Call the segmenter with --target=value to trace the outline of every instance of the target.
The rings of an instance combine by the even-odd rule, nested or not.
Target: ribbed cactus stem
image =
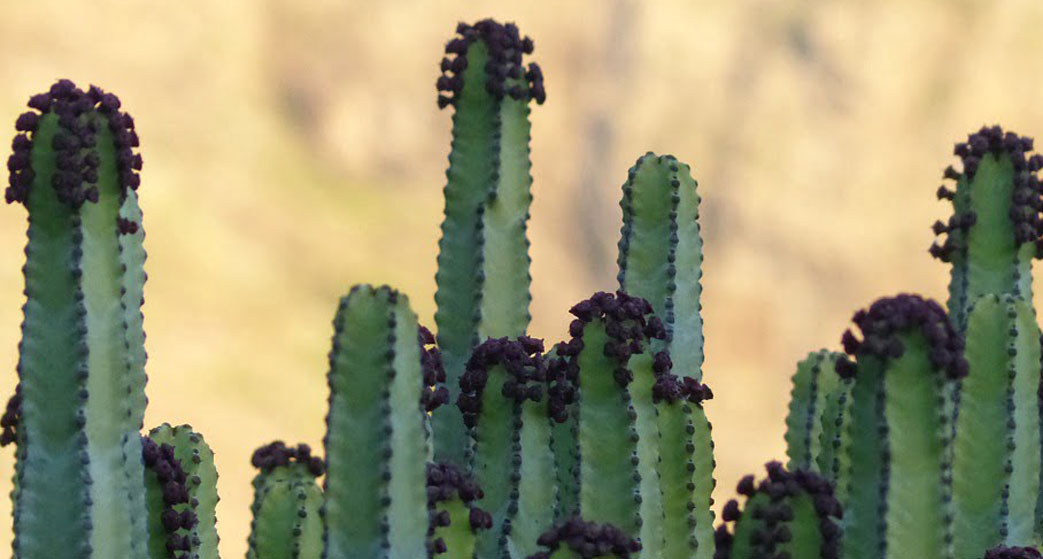
[[[196,524],[190,529],[188,534],[198,559],[219,559],[218,545],[219,541],[216,525],[216,507],[219,500],[217,489],[218,474],[214,462],[214,455],[201,434],[193,430],[190,425],[172,426],[165,423],[149,431],[149,438],[160,445],[170,445],[174,450],[174,456],[180,464],[185,473],[190,507],[197,520]]]
[[[819,459],[824,451],[829,451],[823,446],[831,443],[831,439],[823,441],[822,432],[828,428],[827,424],[835,421],[836,406],[827,405],[830,396],[836,391],[841,389],[842,380],[835,372],[835,362],[842,355],[826,350],[811,353],[799,363],[792,380],[793,387],[786,422],[787,427],[785,437],[789,461],[787,467],[792,470],[809,470],[823,473],[819,468]]]
[[[328,533],[323,556],[328,559],[359,559],[383,556],[392,559],[412,559],[426,555],[428,523],[425,490],[425,466],[429,452],[427,438],[427,414],[422,408],[422,394],[426,389],[418,341],[419,327],[406,297],[387,287],[358,286],[342,299],[336,315],[329,373],[330,397],[325,443],[327,467],[324,512]]]
[[[885,557],[916,557],[924,559],[944,559],[952,557],[952,432],[950,396],[954,382],[967,374],[967,361],[962,357],[963,343],[943,309],[936,303],[911,294],[878,300],[866,311],[858,311],[853,319],[863,335],[860,341],[849,329],[842,338],[845,350],[857,360],[838,359],[837,372],[854,380],[850,423],[850,471],[844,505],[847,514],[844,538],[844,556],[848,559],[877,559]]]
[[[147,507],[148,544],[148,558],[191,559],[198,554],[200,541],[193,536],[198,523],[189,492],[187,474],[181,461],[176,457],[174,447],[168,443],[158,444],[149,437],[141,438],[142,458],[145,468],[145,488]]]
[[[954,212],[948,222],[939,221],[932,227],[937,235],[947,234],[945,242],[932,245],[930,254],[952,265],[948,307],[959,329],[965,327],[968,307],[982,294],[1013,294],[1032,300],[1031,260],[1043,253],[1043,221],[1039,218],[1043,205],[1043,187],[1036,173],[1043,167],[1043,156],[1031,153],[1033,141],[993,125],[968,136],[967,142],[956,144],[954,152],[962,160],[962,172],[948,166],[944,178],[956,181],[955,191],[941,185],[938,191],[939,198],[952,200]]]
[[[538,544],[546,549],[533,554],[527,559],[590,559],[603,558],[628,559],[642,550],[640,542],[616,526],[585,521],[579,517],[571,517],[550,528],[539,537]]]
[[[722,512],[725,522],[732,522],[732,529],[723,524],[718,531],[717,559],[759,559],[769,557],[788,557],[804,559],[836,559],[839,555],[840,529],[835,522],[842,516],[841,507],[833,495],[831,483],[817,474],[800,470],[789,472],[777,461],[767,464],[768,477],[755,486],[753,475],[747,476],[740,481],[736,491],[747,499],[742,510],[735,499],[727,503]]]
[[[443,351],[453,401],[458,396],[457,387],[471,349],[486,337],[523,336],[529,323],[529,261],[526,228],[531,200],[529,146],[529,100],[542,103],[545,97],[542,74],[536,64],[523,65],[523,55],[533,52],[532,40],[520,36],[516,26],[484,19],[473,26],[461,23],[457,29],[458,37],[448,43],[438,84],[440,107],[453,106],[453,136],[445,194],[445,215],[439,247],[435,319],[439,345]],[[448,405],[433,416],[437,459],[463,464],[468,438],[458,410]]]
[[[255,450],[251,463],[260,470],[253,480],[254,500],[251,509],[253,513],[247,559],[320,559],[322,555],[324,527],[320,512],[323,498],[322,493],[315,480],[324,473],[324,462],[311,454],[311,448],[304,444],[288,448],[281,440]]]
[[[578,509],[583,518],[596,522],[613,524],[634,537],[646,536],[658,543],[661,538],[661,518],[645,519],[652,527],[642,525],[638,446],[639,440],[634,424],[636,415],[628,388],[635,373],[627,367],[632,356],[648,350],[648,339],[665,337],[661,321],[647,316],[653,311],[647,301],[619,292],[615,294],[601,292],[569,309],[576,318],[570,325],[571,340],[558,346],[557,353],[565,362],[562,366],[568,379],[578,387],[578,416],[577,444],[580,463]]]
[[[843,503],[846,499],[846,492],[849,487],[848,478],[850,471],[850,430],[848,426],[851,413],[851,399],[852,379],[841,378],[839,383],[826,397],[822,404],[822,411],[819,415],[821,426],[816,464],[813,469],[833,484],[835,497]]]
[[[574,370],[570,373],[568,362],[559,355],[560,343],[547,353],[545,360],[548,367],[548,414],[551,419],[551,450],[553,455],[555,472],[555,521],[560,523],[578,514],[579,492],[579,451],[577,442],[578,430],[578,410],[575,402],[577,394]]]
[[[119,99],[94,87],[85,93],[64,79],[28,102],[33,110],[20,116],[8,166],[12,174],[6,200],[24,203],[29,213],[24,320],[18,367],[21,397],[15,514],[15,555],[23,559],[42,557],[140,557],[143,532],[135,532],[133,518],[144,516],[142,486],[130,487],[127,480],[143,476],[139,459],[125,459],[124,441],[139,430],[145,400],[140,305],[143,254],[135,242],[120,236],[137,233],[139,224],[123,216],[137,216],[134,197],[127,194],[139,184],[140,157],[132,152],[138,143],[131,117],[119,111]]]
[[[492,516],[492,528],[479,535],[476,550],[480,557],[511,557],[511,550],[521,558],[534,552],[536,538],[552,524],[555,500],[554,485],[546,481],[555,476],[545,392],[547,380],[542,341],[524,336],[514,340],[503,338],[490,338],[475,348],[461,381],[461,396],[457,402],[472,436],[470,467],[475,480],[485,494],[477,503]]]
[[[483,497],[482,489],[461,469],[452,464],[442,463],[432,463],[427,465],[427,482],[428,512],[430,519],[428,547],[428,555],[441,555],[446,559],[473,559],[476,555],[476,546],[478,534],[493,527],[493,520],[491,514],[474,504]]]
[[[1025,301],[1012,295],[988,295],[979,298],[970,309],[966,330],[967,345],[965,355],[969,365],[969,374],[962,382],[958,407],[954,447],[953,478],[955,552],[957,557],[978,557],[990,548],[1002,544],[1010,545],[1030,541],[1034,536],[1034,515],[1039,488],[1040,466],[1038,407],[1040,334],[1032,307]]]

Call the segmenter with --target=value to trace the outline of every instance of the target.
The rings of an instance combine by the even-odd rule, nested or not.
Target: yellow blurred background
[[[451,113],[435,108],[437,64],[457,21],[491,16],[516,23],[537,42],[535,57],[547,75],[548,103],[533,110],[533,334],[556,341],[565,335],[568,307],[597,289],[613,289],[620,187],[634,158],[648,150],[672,153],[692,165],[703,199],[706,378],[718,397],[707,405],[716,436],[720,503],[730,496],[736,479],[783,453],[783,421],[794,363],[812,349],[836,346],[852,312],[880,296],[910,290],[943,299],[948,270],[927,256],[931,223],[948,212],[933,196],[955,141],[988,122],[1043,139],[1043,4],[1037,1],[818,0],[713,2],[668,0],[474,1],[223,0],[216,2],[5,0],[0,25],[0,122],[12,123],[28,97],[62,76],[117,92],[136,120],[145,160],[141,193],[149,255],[145,310],[150,372],[147,424],[190,423],[206,435],[221,471],[219,522],[224,557],[242,557],[248,531],[252,448],[276,438],[320,447],[326,403],[326,361],[335,302],[355,282],[391,283],[408,293],[423,322],[432,323],[435,262]],[[18,205],[0,210],[0,395],[12,393],[21,313],[25,213]],[[8,487],[13,459],[11,449],[0,451],[0,487]],[[9,527],[10,502],[0,498],[0,516]],[[10,529],[0,530],[0,549],[9,549]]]

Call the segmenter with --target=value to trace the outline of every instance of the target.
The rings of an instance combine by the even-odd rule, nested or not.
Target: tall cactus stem
[[[529,262],[526,226],[529,216],[531,177],[529,155],[529,100],[544,101],[543,75],[535,63],[523,66],[523,55],[533,52],[532,40],[521,37],[515,24],[502,25],[492,20],[482,20],[474,25],[460,24],[457,29],[458,36],[447,44],[438,85],[440,107],[453,106],[453,136],[445,194],[446,203],[438,261],[435,322],[438,328],[438,343],[444,354],[452,400],[459,396],[457,387],[471,349],[486,337],[523,336],[529,322]],[[467,444],[466,430],[457,409],[448,405],[433,416],[436,458],[463,465]]]

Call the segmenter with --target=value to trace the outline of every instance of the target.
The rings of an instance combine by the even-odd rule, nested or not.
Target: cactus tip
[[[559,547],[563,544],[584,559],[613,556],[622,559],[628,559],[631,555],[640,552],[642,547],[639,541],[629,536],[621,529],[610,524],[599,524],[585,521],[579,517],[572,517],[546,530],[538,539],[537,544],[548,549],[532,555],[528,559],[549,559]]]
[[[438,101],[439,108],[444,108],[451,105],[455,106],[457,99],[464,87],[463,73],[469,64],[467,54],[470,45],[476,41],[482,41],[488,49],[490,59],[485,68],[488,78],[486,84],[487,91],[498,99],[508,96],[517,100],[534,100],[540,105],[546,100],[543,73],[537,63],[530,63],[526,69],[522,55],[532,54],[534,47],[533,40],[527,36],[521,36],[516,25],[512,23],[502,24],[492,19],[484,19],[472,25],[461,22],[456,27],[457,36],[448,42],[445,48],[446,57],[441,60],[440,68],[442,73],[435,84],[439,92]],[[515,80],[508,84],[508,79]]]
[[[286,466],[292,463],[297,463],[305,465],[310,473],[316,477],[324,475],[326,465],[322,459],[311,454],[311,449],[309,445],[301,443],[294,447],[289,447],[282,441],[274,441],[255,450],[251,458],[251,464],[266,474],[277,467]]]

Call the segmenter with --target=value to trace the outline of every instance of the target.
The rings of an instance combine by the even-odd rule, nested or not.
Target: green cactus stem
[[[492,515],[474,504],[483,497],[482,489],[459,468],[452,464],[440,463],[430,463],[427,467],[427,481],[428,509],[430,520],[428,534],[428,551],[431,555],[445,554],[446,559],[471,559],[476,557],[476,541],[480,531],[486,531],[493,527]]]
[[[218,547],[219,539],[216,527],[216,507],[219,500],[217,489],[218,474],[215,466],[213,453],[201,435],[189,425],[173,426],[165,423],[149,431],[148,437],[159,445],[170,445],[174,450],[174,456],[185,473],[190,507],[197,520],[195,526],[190,529],[188,535],[193,547],[195,557],[199,559],[219,559]]]
[[[628,559],[642,549],[639,541],[617,527],[607,524],[599,524],[585,521],[578,517],[572,517],[553,526],[539,537],[538,543],[547,549],[533,554],[527,559],[588,559],[605,558]]]
[[[325,464],[320,458],[312,456],[310,447],[303,443],[292,449],[279,440],[255,450],[251,463],[260,470],[253,480],[254,500],[251,509],[253,516],[247,554],[247,559],[321,559],[323,546],[324,526],[320,513],[323,497],[322,492],[315,480],[325,472]]]
[[[851,399],[852,379],[841,378],[839,384],[826,395],[819,418],[821,428],[816,465],[811,469],[824,477],[834,485],[834,492],[837,499],[842,502],[846,502],[846,491],[849,487],[848,478],[850,471],[850,430],[847,423],[850,419],[852,397]],[[835,368],[835,362],[829,366]]]
[[[546,356],[548,384],[548,413],[551,418],[551,448],[554,459],[555,474],[555,521],[561,523],[578,513],[580,464],[577,445],[578,427],[577,409],[574,404],[577,392],[574,378],[570,379],[567,360],[561,359],[558,351],[560,344],[554,347]]]
[[[658,318],[647,316],[653,311],[647,301],[619,292],[615,294],[600,292],[570,308],[570,313],[577,318],[569,326],[571,340],[558,346],[557,350],[567,381],[573,382],[577,388],[578,418],[577,445],[580,465],[578,509],[583,518],[596,522],[612,524],[644,542],[660,542],[662,526],[659,518],[647,518],[642,521],[638,448],[639,440],[634,426],[636,415],[628,388],[635,374],[628,366],[631,356],[646,351],[649,339],[665,338],[664,326]]]
[[[146,472],[144,478],[148,512],[147,516],[148,534],[148,558],[190,559],[198,552],[198,541],[192,537],[198,523],[191,501],[187,482],[188,476],[172,445],[166,443],[158,444],[149,437],[141,437],[142,457]]]
[[[984,556],[984,559],[1039,559],[1043,558],[1043,554],[1037,549],[1033,547],[1016,547],[998,546],[987,551]]]
[[[504,338],[490,338],[475,348],[461,379],[461,394],[457,404],[472,435],[471,461],[470,466],[473,477],[485,494],[477,503],[492,516],[492,528],[479,534],[476,550],[479,557],[526,557],[536,552],[535,541],[552,523],[555,505],[554,485],[546,481],[555,478],[554,459],[551,448],[551,428],[545,395],[547,371],[543,357],[543,341],[523,336],[515,340]]]
[[[665,352],[656,353],[655,367],[656,381],[652,389],[656,415],[656,428],[655,439],[659,442],[654,476],[659,486],[652,490],[660,493],[662,534],[658,546],[662,559],[713,558],[715,546],[711,495],[715,485],[713,474],[715,465],[713,453],[714,444],[710,436],[710,426],[703,408],[704,401],[714,397],[709,388],[690,377],[677,377],[670,372],[669,358]]]
[[[138,141],[132,117],[121,112],[118,98],[93,86],[86,93],[66,79],[28,101],[32,110],[19,116],[9,161],[10,185],[5,192],[6,201],[24,203],[29,215],[23,332],[18,365],[21,411],[17,429],[14,554],[21,559],[44,557],[141,557],[145,533],[136,530],[134,519],[145,517],[142,485],[127,485],[144,475],[137,455],[125,455],[124,442],[140,430],[145,399],[139,291],[144,280],[139,221],[133,190],[139,185],[140,155],[133,153]]]
[[[717,533],[718,542],[716,559],[756,559],[772,557],[788,557],[803,559],[837,559],[839,552],[840,529],[835,522],[842,516],[840,504],[833,496],[831,484],[818,474],[800,470],[789,472],[778,461],[767,464],[768,477],[755,486],[753,475],[747,476],[739,482],[737,492],[746,498],[745,505],[741,511],[737,500],[728,501],[722,512],[723,520],[733,523],[730,531],[727,524],[720,526]]]
[[[1034,537],[1035,510],[1039,487],[1040,471],[1038,391],[1040,374],[1040,333],[1032,307],[1022,299],[1011,295],[987,295],[979,298],[970,309],[967,322],[965,356],[969,364],[969,374],[962,382],[958,407],[954,445],[953,480],[955,552],[958,557],[977,557],[993,546],[1029,541]]]
[[[836,406],[828,406],[827,401],[832,394],[841,389],[842,380],[835,372],[835,362],[842,355],[826,350],[811,353],[799,363],[792,380],[793,385],[786,423],[787,427],[785,437],[789,461],[787,467],[791,470],[809,470],[823,473],[819,468],[819,457],[827,450],[823,447],[833,439],[824,440],[822,435],[828,423],[833,423],[837,417],[826,413],[838,413]]]
[[[967,375],[968,365],[962,355],[963,341],[938,303],[910,294],[877,300],[869,309],[856,313],[853,320],[863,333],[861,341],[848,329],[842,338],[844,349],[857,360],[839,359],[836,366],[838,374],[853,378],[850,430],[850,471],[844,505],[845,513],[844,554],[847,559],[877,559],[887,557],[917,557],[923,559],[952,558],[952,538],[951,405],[947,402],[954,382]]]
[[[528,245],[526,230],[531,200],[529,101],[544,102],[543,74],[534,62],[525,67],[522,56],[533,52],[532,40],[520,35],[515,24],[502,25],[488,18],[473,25],[459,24],[456,37],[448,43],[441,67],[444,74],[438,79],[439,107],[453,106],[453,136],[445,194],[445,215],[439,247],[435,319],[438,331],[438,343],[444,354],[452,401],[458,397],[458,385],[471,349],[486,337],[523,336],[529,324],[530,283]],[[433,416],[436,458],[463,465],[467,442],[466,430],[457,409],[448,405]]]
[[[955,191],[941,185],[937,197],[953,201],[954,213],[948,222],[937,221],[933,227],[936,235],[946,234],[944,243],[934,242],[930,251],[933,256],[952,265],[948,307],[959,329],[965,327],[968,307],[982,294],[1013,294],[1032,300],[1031,260],[1043,254],[1043,222],[1039,217],[1043,204],[1040,194],[1043,189],[1036,173],[1043,167],[1043,156],[1031,153],[1033,140],[993,125],[968,136],[967,142],[956,144],[954,152],[962,161],[962,171],[957,171],[950,165],[943,176],[956,182]]]
[[[419,558],[427,553],[428,520],[425,490],[425,466],[429,454],[427,416],[421,398],[430,388],[425,385],[417,322],[406,297],[387,287],[356,286],[341,302],[335,320],[329,375],[330,396],[325,443],[327,467],[324,512],[328,532],[323,556],[329,559],[359,559],[385,556],[391,559]]]

